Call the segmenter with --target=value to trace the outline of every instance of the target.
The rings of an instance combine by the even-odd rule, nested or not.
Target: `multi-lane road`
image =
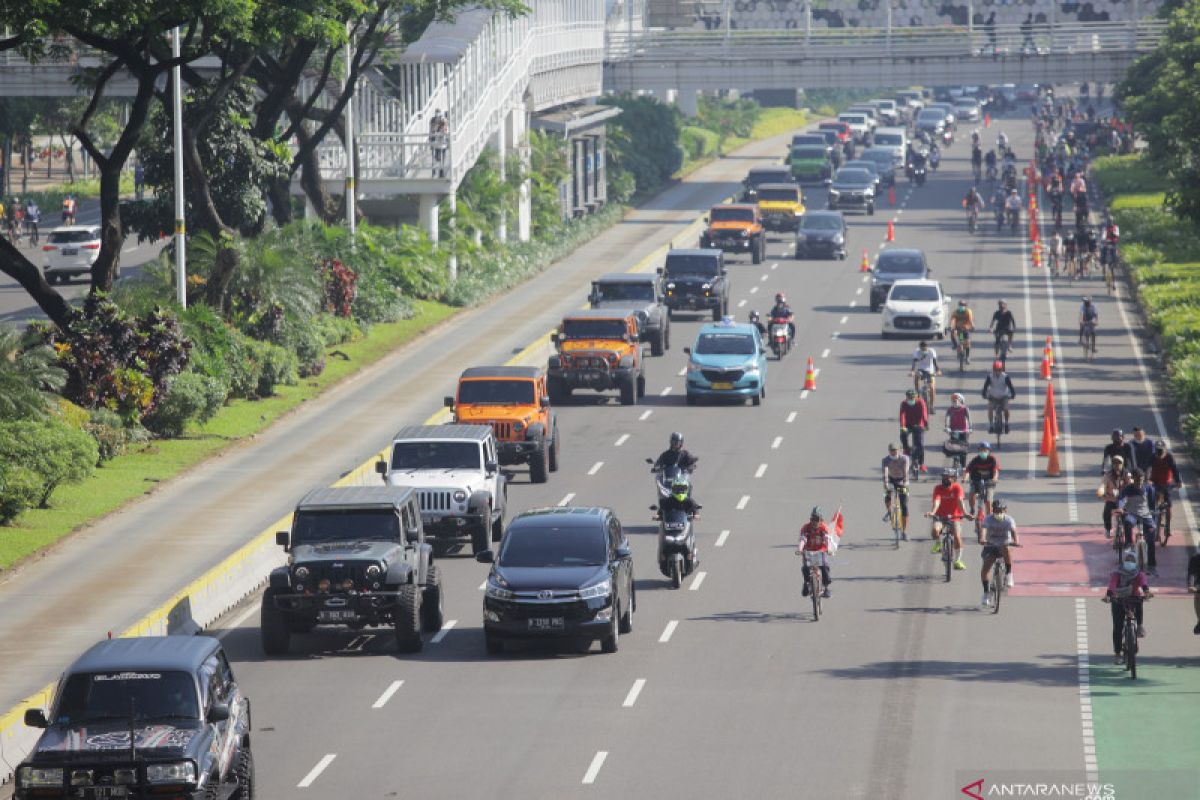
[[[793,260],[790,240],[775,239],[763,264],[733,259],[731,307],[740,319],[784,290],[796,312],[798,348],[771,368],[763,406],[684,406],[683,351],[701,322],[676,319],[669,354],[648,360],[647,398],[634,407],[587,399],[561,409],[562,466],[547,485],[530,485],[522,474],[510,491],[510,508],[592,503],[616,508],[633,545],[639,602],[633,629],[613,655],[535,649],[486,657],[480,620],[485,567],[464,556],[443,559],[447,625],[417,656],[400,656],[389,635],[330,630],[294,638],[292,657],[267,659],[259,646],[256,597],[230,614],[219,630],[252,703],[260,797],[701,797],[951,798],[972,781],[1002,770],[1015,780],[1084,780],[1124,762],[1104,760],[1121,733],[1114,716],[1132,692],[1109,661],[1108,610],[1097,599],[1111,557],[1098,530],[1098,456],[1111,428],[1139,424],[1155,434],[1173,420],[1152,388],[1155,376],[1130,307],[1104,296],[1103,284],[1052,284],[1031,265],[1027,238],[985,230],[970,237],[959,204],[969,175],[964,133],[925,187],[897,186],[896,205],[851,221],[851,257],[843,262]],[[966,298],[985,323],[999,298],[1007,298],[1021,325],[1009,369],[1019,392],[1003,449],[1001,486],[1026,547],[1016,552],[1016,587],[997,616],[981,612],[978,546],[967,544],[968,569],[944,584],[928,542],[917,534],[897,552],[883,522],[879,462],[897,432],[896,417],[915,343],[882,340],[859,261],[887,246],[922,247],[949,294]],[[402,378],[376,371],[342,390],[339,418],[303,416],[284,423],[285,431],[210,473],[162,536],[198,531],[245,540],[299,497],[299,480],[278,467],[290,459],[308,481],[333,476],[387,441],[379,432],[425,419],[462,367],[502,361],[584,299],[589,276],[629,267],[734,188],[746,169],[780,157],[784,140],[774,139],[713,165],[522,289],[452,324],[399,359],[409,370]],[[655,455],[677,429],[701,460],[694,489],[701,504],[699,571],[676,591],[656,572],[652,482],[643,458]],[[1142,687],[1178,689],[1172,669],[1193,657],[1189,603],[1178,601],[1187,532],[1180,531],[1159,561],[1163,597],[1148,612]],[[847,531],[834,568],[833,596],[820,623],[811,621],[793,551],[798,526],[813,505],[845,509]],[[1055,337],[1063,475],[1048,479],[1038,451],[1045,383],[1036,378],[1046,336]],[[938,400],[962,389],[978,422],[986,345],[962,375],[945,344],[935,343],[946,365]],[[1101,314],[1098,359],[1085,365],[1074,342],[1078,300],[1083,292],[1096,294]],[[113,524],[137,527],[168,511],[171,488]],[[1027,122],[1001,122],[1020,154],[1031,150]],[[914,489],[912,534],[926,530],[916,515],[928,508],[929,479]],[[1154,732],[1171,741],[1195,741],[1196,731],[1181,724]],[[231,500],[244,512],[214,521],[201,513]],[[802,392],[805,357],[819,367],[816,391]],[[388,420],[385,391],[410,386]],[[363,430],[350,436],[345,416],[364,411]],[[824,207],[824,191],[810,190],[809,205]],[[887,221],[896,221],[895,245],[885,242]],[[0,641],[19,633],[0,620]],[[941,464],[933,432],[930,462]],[[299,451],[317,463],[295,463]]]

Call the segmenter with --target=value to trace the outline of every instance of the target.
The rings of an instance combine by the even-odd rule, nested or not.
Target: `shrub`
[[[260,366],[259,375],[254,395],[260,399],[274,395],[277,386],[283,384],[295,384],[298,379],[298,361],[296,355],[290,351],[268,342],[249,340],[252,359]]]
[[[55,488],[63,482],[80,482],[91,474],[98,460],[98,450],[95,440],[83,431],[74,429],[59,420],[49,419],[35,422],[31,421],[0,423],[0,462],[31,470],[38,478],[38,507],[46,507]]]
[[[694,161],[716,154],[719,138],[716,132],[704,128],[693,126],[685,126],[680,129],[680,143],[683,148],[687,160]]]
[[[362,331],[359,325],[348,319],[326,314],[319,314],[309,321],[310,327],[320,336],[326,347],[330,347],[340,344],[356,340],[361,337]]]
[[[224,387],[218,380],[195,373],[186,372],[176,377],[163,401],[143,420],[147,429],[163,438],[178,438],[183,435],[188,423],[194,420],[201,423],[210,420],[224,401]]]
[[[398,287],[391,284],[381,270],[373,270],[367,273],[360,272],[357,285],[357,292],[352,305],[352,317],[365,323],[392,322],[407,318],[412,315],[412,307]]]
[[[36,505],[41,495],[41,480],[35,472],[25,467],[0,461],[0,525],[8,525],[26,510]]]
[[[84,429],[88,432],[97,443],[98,451],[98,464],[102,464],[123,453],[130,438],[129,430],[123,426],[121,418],[114,412],[107,409],[101,408],[92,411]]]
[[[313,320],[300,321],[294,318],[287,318],[280,329],[279,335],[272,341],[296,354],[298,361],[298,375],[302,378],[318,375],[323,371],[325,364],[325,343],[320,334],[311,324]]]
[[[85,429],[90,417],[88,410],[84,409],[64,398],[58,398],[57,409],[59,418],[70,427],[81,430]]]
[[[322,274],[324,285],[325,309],[340,317],[349,317],[356,292],[357,275],[341,261],[335,258],[326,260],[322,266]]]

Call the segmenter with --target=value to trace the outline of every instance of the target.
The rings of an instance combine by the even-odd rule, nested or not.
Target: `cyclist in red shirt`
[[[911,388],[906,391],[906,399],[900,403],[899,420],[901,444],[906,454],[910,456],[914,470],[926,471],[924,460],[924,432],[928,427],[928,411],[924,400],[917,396],[917,392]]]
[[[834,535],[827,527],[824,522],[822,509],[818,506],[813,508],[810,517],[810,521],[801,527],[796,552],[799,556],[805,551],[823,553],[820,566],[824,588],[821,597],[828,598],[832,596],[829,587],[831,581],[829,559],[831,552],[831,540]],[[808,571],[804,570],[804,577],[803,596],[808,596],[810,589]]]
[[[957,570],[966,570],[966,565],[961,559],[962,544],[961,531],[961,519],[968,514],[965,505],[965,493],[963,487],[956,480],[956,472],[948,469],[943,471],[940,484],[934,487],[932,498],[932,509],[925,516],[935,518],[931,528],[931,537],[934,543],[931,551],[934,555],[941,553],[940,536],[944,518],[952,527],[954,553],[953,567]]]

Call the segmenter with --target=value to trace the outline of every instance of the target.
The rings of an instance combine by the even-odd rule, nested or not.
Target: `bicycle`
[[[1085,360],[1090,363],[1094,358],[1096,353],[1096,322],[1089,320],[1084,322],[1081,334],[1081,342],[1083,347]]]
[[[967,224],[969,233],[973,235],[977,232],[978,214],[978,209],[973,207],[967,209]]]
[[[807,573],[814,620],[819,621],[822,611],[822,595],[824,591],[824,587],[820,560],[815,558],[812,551],[805,550],[802,554],[805,573]]]
[[[1002,447],[1002,440],[1005,424],[1004,412],[1007,408],[1009,399],[1007,395],[1001,400],[988,399],[988,412],[989,430],[995,450],[999,451]]]
[[[960,329],[956,327],[953,331],[955,348],[957,355],[959,370],[961,372],[965,371],[965,367],[969,359],[970,351],[970,332],[964,329]]]
[[[941,526],[939,534],[941,545],[940,553],[944,568],[945,582],[951,582],[954,558],[953,525],[954,517],[926,514]],[[966,519],[972,519],[969,514]]]
[[[981,539],[983,534],[983,522],[987,509],[990,509],[996,484],[994,480],[986,480],[982,481],[972,481],[969,501],[976,511],[975,518],[975,531],[977,540]]]
[[[1012,347],[1013,334],[1007,331],[996,333],[994,344],[994,355],[996,360],[1000,360],[1002,364],[1006,367],[1007,363],[1007,355],[1011,351]]]
[[[1145,571],[1147,560],[1147,546],[1145,541],[1141,523],[1139,518],[1135,518],[1121,512],[1119,523],[1119,534],[1113,538],[1122,544],[1117,551],[1117,562],[1120,563],[1123,553],[1128,550],[1133,550],[1136,554],[1139,570]]]
[[[889,485],[886,490],[889,499],[888,508],[888,519],[891,526],[894,538],[894,548],[899,549],[901,541],[906,538],[904,530],[900,499],[900,492],[907,492],[907,486],[893,487]]]
[[[996,558],[992,568],[988,593],[993,614],[998,614],[1002,596],[1004,592],[1008,573],[1007,565],[1002,555]],[[1010,543],[1007,547],[1021,547],[1015,543]]]
[[[1104,603],[1117,602],[1122,606],[1124,613],[1124,620],[1122,626],[1122,654],[1124,658],[1124,669],[1130,672],[1130,679],[1137,679],[1137,658],[1138,646],[1136,608],[1133,596],[1116,596],[1112,598],[1101,598]],[[1139,598],[1143,602],[1150,599],[1153,595],[1148,592]]]
[[[932,414],[934,411],[933,398],[934,400],[932,384],[933,376],[931,372],[927,370],[919,370],[918,376],[918,396],[922,398],[925,402],[928,413]]]
[[[1116,288],[1115,279],[1115,274],[1119,264],[1120,257],[1115,245],[1109,244],[1105,244],[1102,248],[1100,262],[1102,266],[1107,291],[1110,296],[1114,294]]]
[[[902,449],[905,454],[910,456],[911,461],[910,468],[910,473],[914,481],[920,481],[920,469],[924,464],[924,456],[923,429],[916,427],[906,427],[901,429],[900,433]]]
[[[1156,502],[1155,515],[1156,531],[1162,546],[1166,546],[1171,534],[1172,512],[1172,503],[1170,495],[1170,485],[1160,487],[1156,493]]]

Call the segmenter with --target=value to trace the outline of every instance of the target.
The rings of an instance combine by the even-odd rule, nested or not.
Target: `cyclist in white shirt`
[[[914,353],[910,374],[914,379],[914,388],[919,394],[922,374],[927,372],[930,389],[930,393],[928,409],[932,413],[936,398],[936,391],[935,376],[942,374],[938,363],[936,352],[929,345],[928,341],[920,341],[918,349]]]

